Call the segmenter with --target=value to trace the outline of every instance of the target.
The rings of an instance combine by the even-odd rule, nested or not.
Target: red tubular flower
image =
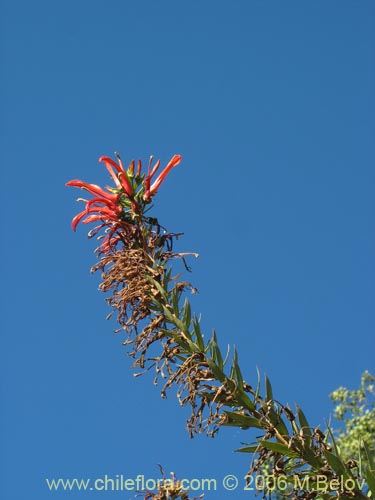
[[[130,197],[135,193],[130,182],[127,174],[122,164],[120,166],[110,158],[105,156],[99,157],[99,162],[104,162],[107,169],[114,180],[117,186],[123,188],[125,193]],[[113,172],[112,166],[116,169],[117,175]]]
[[[73,180],[66,183],[66,185],[80,188],[86,190],[96,196],[90,200],[81,200],[86,202],[85,209],[74,217],[72,221],[72,228],[75,232],[79,222],[86,223],[92,222],[94,220],[100,220],[109,225],[119,221],[119,217],[122,212],[122,209],[118,202],[121,195],[117,194],[108,193],[98,186],[93,184],[89,184],[79,180]],[[86,217],[87,215],[87,219],[83,220]]]
[[[67,181],[66,186],[68,186],[77,187],[86,190],[92,194],[98,196],[107,200],[113,203],[116,203],[118,199],[118,195],[110,193],[105,192],[101,187],[94,184],[90,184],[80,180],[72,180],[68,182]]]
[[[151,180],[153,176],[156,172],[160,164],[160,160],[156,163],[151,172],[150,171],[151,163],[152,159],[150,161],[148,174],[144,181],[145,185],[145,192],[143,197],[146,202],[155,194],[166,177],[171,169],[178,165],[181,161],[182,158],[181,155],[174,155],[170,161],[150,187]]]
[[[72,221],[72,228],[75,232],[79,221],[85,224],[98,220],[104,221],[105,225],[110,225],[119,221],[119,213],[117,207],[108,208],[94,207],[89,208],[86,203],[86,208],[81,212],[74,217]],[[86,220],[82,220],[85,216]]]

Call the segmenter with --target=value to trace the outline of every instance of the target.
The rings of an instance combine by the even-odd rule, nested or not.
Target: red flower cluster
[[[97,231],[103,227],[111,228],[102,243],[101,251],[106,252],[116,244],[120,237],[112,238],[114,233],[120,229],[122,225],[129,224],[129,219],[125,220],[125,214],[129,213],[132,218],[141,214],[145,205],[149,203],[172,168],[178,165],[181,160],[181,155],[174,155],[167,165],[151,185],[151,181],[160,166],[160,159],[152,168],[153,157],[150,158],[147,175],[141,173],[142,165],[139,159],[135,173],[135,161],[131,162],[126,171],[119,156],[118,163],[106,156],[102,156],[99,161],[104,163],[115,184],[116,188],[106,187],[107,191],[94,184],[90,184],[80,180],[70,180],[66,185],[84,189],[95,197],[89,200],[77,199],[86,203],[85,209],[76,215],[72,221],[72,228],[75,232],[79,222],[86,224],[97,221],[101,221],[101,225],[97,227]]]

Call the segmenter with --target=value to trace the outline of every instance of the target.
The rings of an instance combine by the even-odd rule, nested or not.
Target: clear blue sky
[[[171,231],[184,231],[179,250],[200,252],[201,258],[193,264],[192,280],[201,293],[192,302],[208,335],[215,326],[222,346],[237,344],[244,377],[252,384],[256,379],[256,366],[273,381],[275,396],[286,404],[299,403],[314,425],[323,424],[332,409],[328,394],[339,385],[355,387],[364,369],[374,370],[375,229],[374,94],[375,3],[369,0],[205,1],[139,0],[84,1],[3,0],[1,7],[1,73],[2,295],[1,306],[2,354],[0,494],[6,500],[108,497],[133,498],[132,493],[49,493],[44,481],[45,477],[96,477],[114,475],[158,477],[157,463],[181,477],[214,477],[219,481],[226,474],[246,475],[250,457],[232,451],[255,436],[247,432],[224,428],[214,440],[201,436],[190,441],[184,428],[187,412],[179,407],[172,393],[164,402],[152,384],[152,376],[134,379],[119,335],[112,334],[113,324],[104,321],[108,310],[102,294],[97,291],[98,277],[89,276],[95,242],[87,240],[84,226],[73,235],[69,222],[80,206],[74,202],[78,192],[63,185],[73,177],[104,185],[108,177],[96,158],[118,151],[128,160],[153,154],[166,162],[175,152],[183,155],[183,163],[172,172],[160,190],[154,212]],[[254,497],[248,491],[226,492],[221,488],[205,498],[241,499]]]

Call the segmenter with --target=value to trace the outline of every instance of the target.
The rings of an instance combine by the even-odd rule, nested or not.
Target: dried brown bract
[[[102,281],[98,289],[104,292],[110,292],[113,294],[106,299],[108,303],[117,313],[117,321],[122,328],[129,332],[134,328],[136,329],[139,322],[152,314],[149,308],[150,294],[152,287],[145,274],[151,275],[156,279],[160,279],[163,273],[163,268],[156,270],[150,267],[150,259],[143,249],[139,248],[135,249],[123,249],[103,255],[98,263],[94,265],[91,272],[102,270]]]

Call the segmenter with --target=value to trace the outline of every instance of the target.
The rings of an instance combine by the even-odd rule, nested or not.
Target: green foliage
[[[343,458],[347,460],[354,459],[359,461],[361,453],[361,443],[365,443],[369,453],[373,457],[375,457],[375,376],[365,371],[361,378],[361,383],[359,388],[354,390],[350,390],[344,387],[339,387],[336,391],[332,392],[330,396],[335,405],[333,414],[335,419],[343,423],[343,428],[335,433],[336,443]]]

